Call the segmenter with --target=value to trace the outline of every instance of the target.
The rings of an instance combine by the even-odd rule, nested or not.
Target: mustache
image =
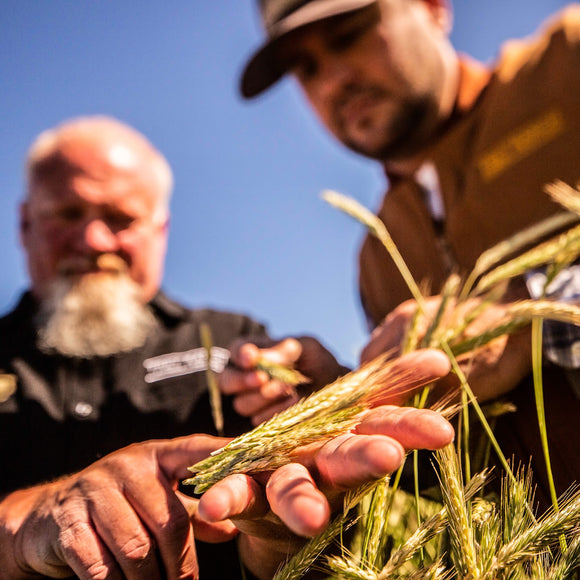
[[[119,274],[127,273],[129,268],[127,262],[118,255],[110,253],[106,253],[93,256],[71,256],[60,261],[58,265],[58,270],[59,274],[66,276],[95,271],[110,272],[108,273]]]

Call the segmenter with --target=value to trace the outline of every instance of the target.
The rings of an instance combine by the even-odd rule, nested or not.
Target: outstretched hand
[[[230,518],[243,533],[239,540],[246,565],[260,578],[269,578],[283,560],[304,542],[299,539],[311,537],[324,530],[333,511],[342,507],[341,501],[345,492],[394,472],[402,465],[406,451],[417,448],[438,449],[451,442],[454,436],[453,427],[440,415],[430,410],[384,405],[367,411],[361,421],[352,431],[324,442],[310,445],[299,449],[294,456],[296,461],[278,469],[271,474],[252,478],[245,475],[232,475],[219,482],[202,496],[199,507],[199,515],[210,522],[218,522]],[[449,361],[440,351],[429,350],[412,353],[396,361],[401,369],[421,365],[425,374],[436,379],[449,373]]]
[[[200,435],[135,444],[107,456],[80,472],[53,482],[10,494],[0,502],[0,571],[12,580],[31,579],[40,575],[62,579],[73,573],[83,580],[102,578],[167,580],[197,578],[198,572],[194,538],[210,541],[224,541],[240,534],[241,553],[246,566],[260,578],[270,578],[280,563],[302,545],[305,539],[323,530],[345,491],[382,477],[398,469],[408,448],[439,448],[453,439],[453,428],[440,415],[428,410],[382,406],[367,412],[352,431],[324,442],[297,449],[294,462],[269,473],[254,476],[235,475],[222,480],[204,494],[199,501],[177,492],[177,483],[191,474],[186,469],[226,443],[225,439]],[[447,358],[437,351],[415,352],[400,359],[400,365],[421,365],[434,379],[448,372]]]

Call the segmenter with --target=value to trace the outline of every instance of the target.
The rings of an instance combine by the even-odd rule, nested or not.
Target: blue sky
[[[245,312],[266,323],[274,337],[309,333],[318,337],[347,364],[354,364],[367,336],[356,288],[356,254],[363,235],[361,227],[324,203],[318,194],[327,187],[348,194],[373,209],[378,205],[386,185],[378,165],[351,154],[328,137],[303,102],[293,82],[287,79],[259,99],[246,103],[237,94],[238,77],[246,58],[261,39],[254,0],[0,0],[0,312],[12,306],[27,283],[24,261],[18,242],[16,213],[23,186],[22,161],[28,146],[37,133],[73,115],[110,114],[140,129],[168,158],[175,172],[172,224],[164,287],[171,296],[191,306],[207,306]],[[494,59],[503,40],[533,33],[545,17],[567,4],[557,0],[456,0],[453,42],[458,49],[487,62]]]

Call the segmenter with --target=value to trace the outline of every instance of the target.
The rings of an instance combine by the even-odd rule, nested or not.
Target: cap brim
[[[252,98],[266,90],[281,78],[287,72],[278,61],[276,55],[276,48],[282,39],[289,33],[305,26],[324,19],[360,9],[375,3],[378,0],[315,0],[305,5],[277,23],[269,29],[267,41],[251,56],[242,73],[240,84],[240,92],[244,98]]]

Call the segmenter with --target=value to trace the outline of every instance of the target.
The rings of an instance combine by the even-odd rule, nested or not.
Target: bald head
[[[41,133],[34,141],[29,149],[26,162],[27,192],[28,197],[35,191],[35,185],[56,172],[62,172],[82,174],[89,171],[96,176],[119,175],[137,175],[158,198],[160,213],[167,213],[173,184],[172,171],[165,157],[140,133],[133,128],[113,118],[104,116],[89,116],[68,120],[57,126]]]

